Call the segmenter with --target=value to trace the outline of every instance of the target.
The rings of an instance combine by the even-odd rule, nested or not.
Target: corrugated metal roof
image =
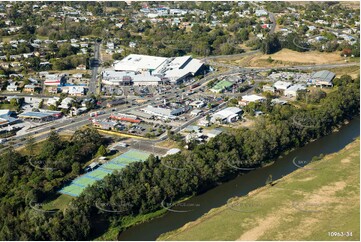
[[[318,79],[322,81],[331,82],[332,80],[335,76],[335,74],[331,72],[326,70],[322,70],[317,72],[312,75],[312,79]]]

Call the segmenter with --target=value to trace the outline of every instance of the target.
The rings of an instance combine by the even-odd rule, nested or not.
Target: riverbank
[[[157,239],[162,240],[360,240],[359,229],[360,224],[359,217],[359,177],[360,141],[357,139],[340,151],[326,156],[322,159],[314,162],[269,184],[251,192],[246,196],[231,198],[226,205],[211,210],[206,214],[198,219],[185,225],[179,229],[162,235]],[[329,232],[344,232],[344,234],[329,234]],[[346,236],[345,232],[352,232],[352,236]]]

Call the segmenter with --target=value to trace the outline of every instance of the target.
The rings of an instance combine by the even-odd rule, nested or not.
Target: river
[[[139,240],[146,241],[155,240],[163,233],[179,228],[187,223],[195,220],[213,208],[222,206],[226,204],[228,199],[232,197],[245,195],[254,190],[265,185],[267,179],[271,174],[274,181],[278,179],[302,167],[301,163],[311,161],[312,157],[337,152],[353,141],[355,138],[359,137],[360,131],[360,117],[358,117],[342,127],[339,131],[331,134],[320,139],[310,143],[303,147],[293,151],[284,156],[277,159],[273,165],[251,171],[228,182],[222,184],[210,190],[203,194],[194,197],[184,202],[181,206],[172,208],[175,212],[170,211],[163,216],[133,227],[125,231],[118,236],[118,240]]]

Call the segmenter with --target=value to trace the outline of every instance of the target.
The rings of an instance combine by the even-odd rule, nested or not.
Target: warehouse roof
[[[144,55],[131,54],[126,57],[120,61],[114,63],[114,69],[117,71],[131,71],[150,70],[154,70],[164,62],[168,59],[164,57],[160,57]]]
[[[232,82],[225,80],[223,80],[219,82],[214,86],[213,86],[211,90],[217,91],[221,91],[232,86],[233,84]]]
[[[321,70],[323,71],[319,71],[313,74],[311,78],[314,79],[318,79],[318,80],[330,83],[335,76],[336,75],[332,72],[325,70]]]

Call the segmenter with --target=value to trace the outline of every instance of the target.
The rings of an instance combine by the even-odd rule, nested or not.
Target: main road
[[[100,43],[96,42],[94,44],[94,58],[90,60],[90,68],[92,69],[91,78],[89,84],[89,88],[88,95],[97,94],[96,92],[97,88],[98,80],[97,75],[98,77],[98,68],[100,64],[100,58],[99,60],[100,54]]]

